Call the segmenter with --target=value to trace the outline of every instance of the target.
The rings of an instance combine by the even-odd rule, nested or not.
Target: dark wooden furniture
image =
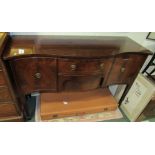
[[[8,38],[8,34],[6,33],[0,33],[0,121],[18,121],[22,120],[22,114],[19,108],[15,93],[14,93],[10,79],[5,65],[3,61],[1,56],[4,49],[7,43]]]
[[[24,104],[24,96],[34,92],[62,92],[85,91],[92,90],[100,88],[104,88],[114,84],[126,84],[127,87],[122,98],[123,98],[129,89],[150,52],[150,51],[128,38],[124,37],[94,37],[72,36],[10,36],[8,42],[7,46],[3,53],[3,60],[6,65],[9,72],[9,76],[12,80],[13,87],[16,94],[20,100]],[[22,106],[21,110],[25,110],[24,106]]]

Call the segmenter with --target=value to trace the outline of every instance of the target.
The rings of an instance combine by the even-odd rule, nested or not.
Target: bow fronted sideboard
[[[126,84],[127,86],[121,100],[122,100],[134,81],[146,59],[151,53],[150,51],[127,37],[98,37],[92,36],[88,37],[84,36],[18,36],[11,36],[7,35],[7,41],[1,55],[1,60],[4,64],[7,74],[5,78],[8,78],[11,86],[11,91],[14,95],[18,106],[22,114],[26,115],[25,100],[25,96],[35,92],[55,92],[85,91],[104,88],[116,84]],[[4,98],[2,94],[0,94],[0,98]]]

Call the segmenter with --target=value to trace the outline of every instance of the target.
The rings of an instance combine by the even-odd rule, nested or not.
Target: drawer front
[[[102,76],[59,76],[59,91],[84,91],[91,90],[95,89],[100,88],[100,85],[102,81]]]
[[[103,60],[97,59],[99,60],[89,59],[91,60],[87,59],[59,59],[58,64],[58,69],[59,75],[66,74],[73,74],[71,75],[76,74],[102,74],[104,72],[104,68],[105,66],[106,60],[102,59]]]
[[[9,117],[14,117],[19,116],[19,115],[16,109],[15,104],[14,104],[10,102],[11,103],[5,104],[0,104],[0,119],[6,118]]]
[[[2,101],[3,102],[8,102],[12,100],[11,97],[11,96],[7,87],[0,87],[0,105]]]
[[[132,55],[120,56],[116,58],[111,71],[107,81],[107,85],[115,84],[119,84],[122,83],[122,84],[126,83],[130,83],[130,81],[133,81],[136,77],[140,70],[146,59],[146,56],[144,55],[138,55],[130,54]]]
[[[5,79],[3,73],[3,72],[0,68],[0,86],[2,86],[6,85]]]
[[[14,74],[14,79],[15,79],[17,84],[21,89],[22,92],[26,94],[28,94],[37,91],[56,90],[57,76],[56,63],[56,59],[48,58],[22,58],[24,59],[19,59],[12,61],[11,60],[12,71]]]

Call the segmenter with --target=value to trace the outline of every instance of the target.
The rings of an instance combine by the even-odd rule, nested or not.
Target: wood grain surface
[[[59,118],[69,116],[79,115],[83,114],[100,112],[107,111],[116,110],[117,108],[117,103],[116,101],[108,89],[100,89],[93,91],[89,91],[81,93],[82,92],[74,93],[73,92],[67,93],[42,93],[40,98],[41,110],[40,114],[42,119],[45,120],[53,118]]]
[[[4,54],[4,59],[13,59],[18,57],[33,56],[52,56],[63,57],[67,57],[94,58],[98,58],[110,56],[114,56],[123,53],[132,53],[147,54],[151,54],[151,52],[147,49],[140,45],[134,41],[126,37],[122,37],[110,36],[105,37],[97,36],[98,37],[92,36],[87,37],[85,36],[48,36],[25,36],[19,35],[21,36],[12,36],[10,40],[9,46],[7,50]],[[21,49],[25,50],[23,51],[25,52],[21,52]]]

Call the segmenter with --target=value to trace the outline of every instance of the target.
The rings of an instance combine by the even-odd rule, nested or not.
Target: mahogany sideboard
[[[136,77],[147,57],[151,52],[132,40],[126,37],[98,37],[92,36],[90,37],[78,36],[12,36],[7,35],[7,40],[5,46],[1,51],[1,60],[4,65],[3,66],[6,73],[5,78],[8,81],[10,90],[12,92],[14,100],[13,102],[17,105],[16,109],[19,109],[18,116],[22,114],[26,115],[27,111],[25,101],[27,96],[34,92],[45,92],[78,91],[85,91],[108,87],[108,86],[116,84],[126,84],[127,86],[122,97],[123,98],[128,91]],[[4,99],[6,94],[3,89],[3,92],[0,91],[0,98]],[[0,118],[2,109],[5,110],[0,103]],[[0,79],[0,84],[4,81]],[[6,112],[5,117],[9,113]],[[11,106],[13,104],[7,103]]]

